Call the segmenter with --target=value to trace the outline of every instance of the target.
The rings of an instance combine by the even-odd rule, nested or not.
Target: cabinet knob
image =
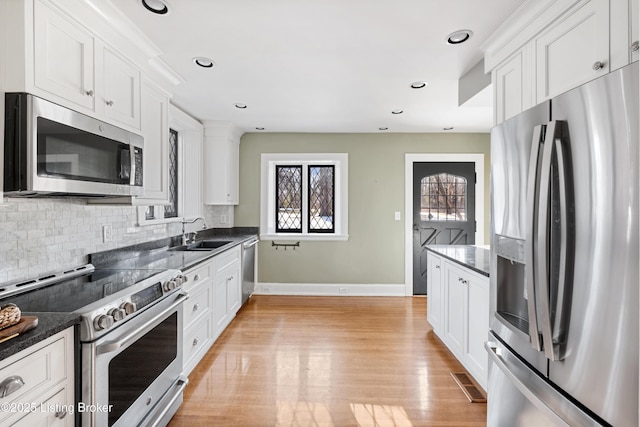
[[[194,277],[194,281],[199,281],[200,279],[200,277],[197,273]]]
[[[55,413],[55,418],[60,419],[64,419],[66,417],[67,413],[67,411],[66,410],[62,410]]]
[[[640,41],[634,41],[631,45],[631,49],[634,53],[635,52],[639,50],[640,50]]]
[[[440,265],[436,265],[435,267],[436,269],[440,269]]]
[[[199,336],[198,338],[197,336],[193,341],[193,346],[197,346],[200,340]]]
[[[108,100],[107,102],[106,100],[106,105],[111,107],[112,106],[114,105],[114,101],[110,100]]]
[[[597,71],[602,69],[605,67],[605,63],[600,61],[596,61],[592,66],[593,70]]]
[[[199,308],[199,304],[195,303],[197,304],[194,304],[193,309],[194,312],[198,310]]]
[[[93,90],[89,90],[85,92],[87,96],[93,97],[94,96],[94,92]]]

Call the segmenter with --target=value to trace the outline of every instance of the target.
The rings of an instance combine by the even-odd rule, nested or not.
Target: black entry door
[[[413,166],[413,285],[414,295],[427,295],[427,290],[426,269],[427,271],[426,245],[440,244],[444,245],[471,244],[475,243],[475,162],[415,162]]]

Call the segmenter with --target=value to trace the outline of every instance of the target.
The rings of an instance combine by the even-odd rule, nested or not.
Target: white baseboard
[[[405,296],[405,284],[329,284],[307,283],[303,284],[297,283],[257,283],[254,292],[255,295],[294,295],[317,296]]]

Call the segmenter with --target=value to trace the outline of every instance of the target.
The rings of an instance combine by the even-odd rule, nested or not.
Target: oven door
[[[187,381],[182,375],[182,303],[188,297],[178,293],[174,293],[94,342],[82,344],[82,399],[78,407],[83,426],[118,426],[155,425],[161,420],[169,419],[182,401],[182,391]]]

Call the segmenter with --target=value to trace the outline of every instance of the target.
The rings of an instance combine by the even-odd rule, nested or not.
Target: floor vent
[[[471,403],[486,403],[486,398],[483,394],[473,382],[467,373],[457,373],[451,372],[451,375],[460,388]]]

